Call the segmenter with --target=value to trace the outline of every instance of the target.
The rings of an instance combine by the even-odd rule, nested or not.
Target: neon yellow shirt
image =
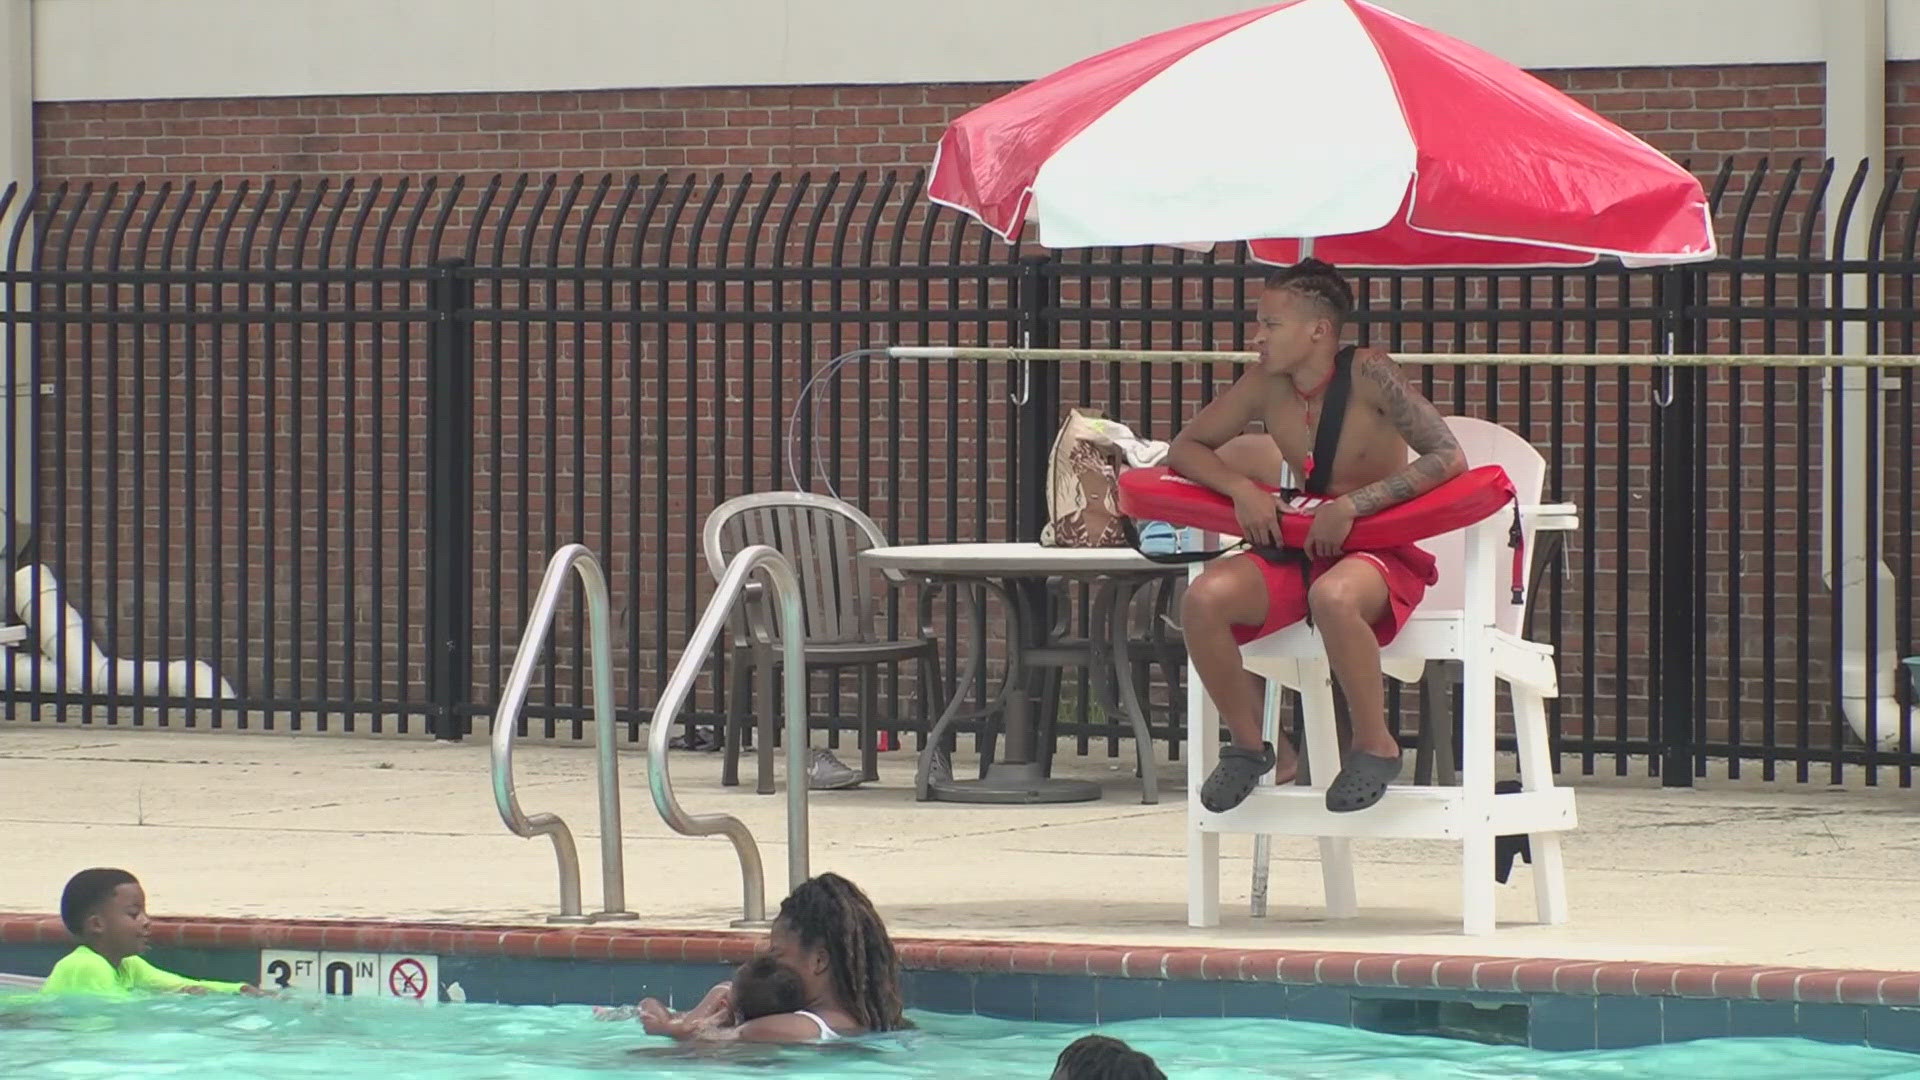
[[[44,994],[87,994],[112,997],[125,997],[136,991],[165,993],[196,986],[212,992],[237,993],[244,984],[186,978],[156,967],[137,955],[125,958],[117,968],[88,946],[81,945],[57,963],[39,991]]]

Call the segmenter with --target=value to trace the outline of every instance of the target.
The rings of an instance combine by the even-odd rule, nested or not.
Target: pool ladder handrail
[[[767,926],[764,871],[758,847],[747,825],[729,814],[688,815],[673,792],[668,766],[670,736],[679,713],[686,704],[735,603],[756,584],[748,581],[756,572],[765,575],[777,609],[781,637],[787,762],[789,889],[809,877],[806,684],[802,598],[794,566],[777,548],[754,544],[741,550],[730,562],[664,689],[650,721],[648,760],[649,781],[654,803],[665,822],[675,831],[688,836],[723,834],[733,843],[742,869],[743,917],[730,923],[736,928]]]
[[[549,561],[493,719],[491,761],[496,807],[509,830],[522,837],[551,835],[558,860],[560,912],[546,918],[551,924],[636,919],[638,914],[625,909],[623,857],[612,668],[610,609],[605,573],[587,547],[574,542],[557,550]],[[523,814],[513,781],[512,756],[514,733],[570,569],[578,573],[586,598],[591,662],[592,709],[597,749],[604,909],[590,916],[581,914],[579,857],[572,834],[562,819],[554,813]]]

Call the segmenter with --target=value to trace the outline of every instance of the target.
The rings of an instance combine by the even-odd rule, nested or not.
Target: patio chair
[[[1319,840],[1326,906],[1333,919],[1357,914],[1350,845],[1353,838],[1447,839],[1462,843],[1462,924],[1469,935],[1493,931],[1496,836],[1526,834],[1530,836],[1537,915],[1545,923],[1564,923],[1568,909],[1558,833],[1577,827],[1573,791],[1553,785],[1544,699],[1559,692],[1551,647],[1521,638],[1521,609],[1508,602],[1508,515],[1497,514],[1468,528],[1422,542],[1438,561],[1441,577],[1394,642],[1381,652],[1384,673],[1405,683],[1420,680],[1430,660],[1459,660],[1463,693],[1463,782],[1458,786],[1394,785],[1378,805],[1355,813],[1334,813],[1324,807],[1324,794],[1340,759],[1332,679],[1318,632],[1302,622],[1261,639],[1242,650],[1247,670],[1301,693],[1306,762],[1315,763],[1309,783],[1277,787],[1265,782],[1243,804],[1223,814],[1208,813],[1199,802],[1199,789],[1217,760],[1219,717],[1197,680],[1189,674],[1189,923],[1197,928],[1219,924],[1219,834],[1311,835]],[[1495,463],[1504,466],[1520,495],[1523,537],[1576,525],[1572,506],[1536,506],[1545,471],[1545,460],[1529,443],[1504,428],[1469,418],[1448,418],[1472,465]],[[1513,703],[1521,785],[1515,793],[1495,792],[1495,680],[1507,683]],[[1530,565],[1523,565],[1523,587],[1530,587]],[[1268,694],[1270,712],[1278,694]]]
[[[880,628],[882,593],[873,589],[873,574],[857,562],[858,552],[888,544],[884,534],[866,514],[841,500],[803,492],[775,492],[738,496],[719,505],[704,522],[702,546],[710,571],[718,581],[732,557],[748,546],[765,543],[792,561],[800,583],[807,638],[804,649],[807,671],[860,668],[862,768],[856,775],[825,750],[815,750],[809,773],[815,787],[843,787],[878,779],[875,733],[880,670],[902,662],[914,662],[918,668],[920,722],[924,731],[939,712],[936,701],[943,685],[927,592],[921,592],[916,635],[886,638]],[[758,794],[773,793],[773,746],[779,700],[776,689],[781,649],[777,619],[758,583],[753,583],[734,617],[731,647],[732,679],[724,733],[723,785],[738,784],[738,762],[748,714],[757,719]],[[889,591],[907,583],[905,575],[882,571]]]

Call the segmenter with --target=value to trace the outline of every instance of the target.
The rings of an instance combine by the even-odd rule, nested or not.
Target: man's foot
[[[812,749],[807,777],[809,790],[837,790],[855,787],[863,782],[863,776],[857,771],[847,766],[827,749]]]
[[[1353,812],[1371,807],[1383,797],[1390,782],[1398,776],[1401,769],[1401,756],[1396,752],[1391,758],[1355,750],[1348,753],[1338,775],[1327,788],[1325,802],[1327,809],[1334,812]]]
[[[1276,767],[1275,749],[1271,743],[1264,743],[1260,753],[1231,745],[1222,748],[1216,766],[1202,786],[1200,797],[1203,807],[1210,812],[1221,813],[1236,807],[1250,795],[1261,777]]]

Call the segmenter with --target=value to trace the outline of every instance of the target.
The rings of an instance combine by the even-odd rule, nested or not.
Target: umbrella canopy
[[[972,215],[1012,241],[1030,221],[1046,247],[1172,245],[1205,250],[1220,241],[1249,241],[1257,259],[1296,262],[1307,239],[1315,256],[1351,266],[1585,266],[1609,256],[1629,265],[1661,265],[1710,259],[1716,253],[1708,203],[1699,181],[1660,152],[1516,66],[1361,0],[1291,0],[1149,36],[1075,64],[971,111],[949,126],[939,146],[928,191],[936,201]]]

